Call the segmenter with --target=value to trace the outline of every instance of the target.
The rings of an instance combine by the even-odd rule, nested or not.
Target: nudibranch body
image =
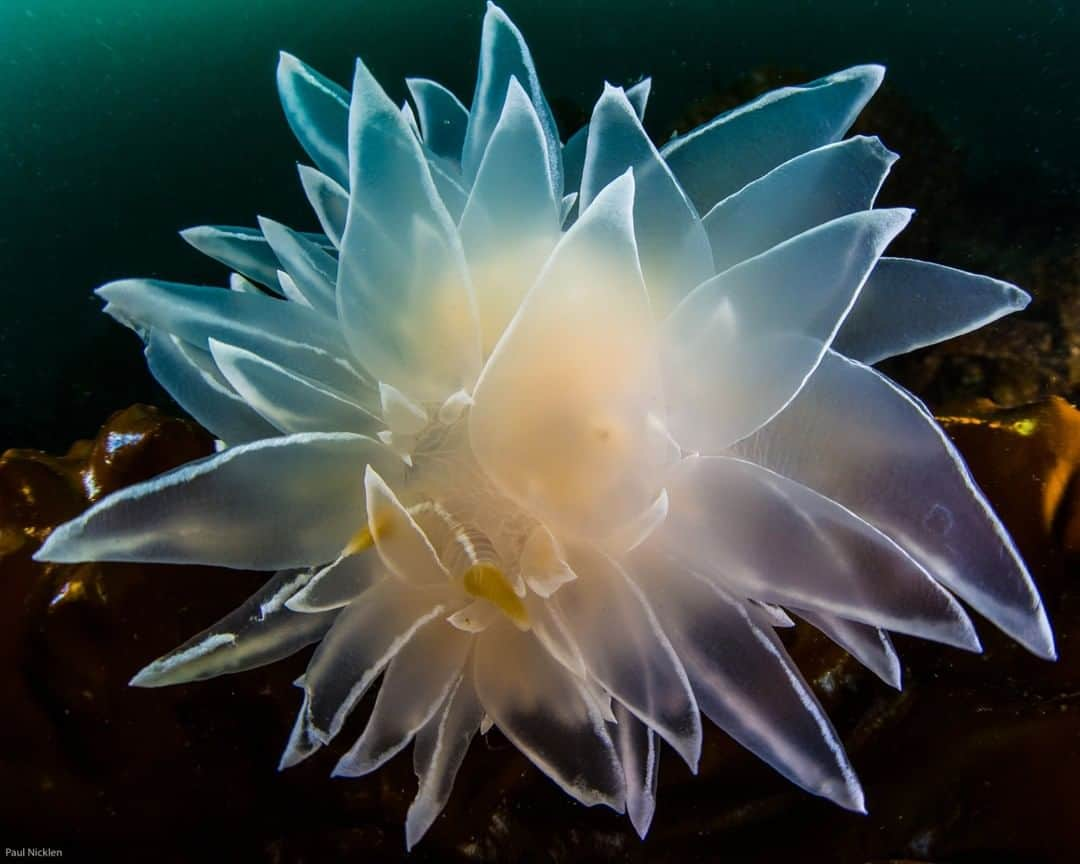
[[[350,93],[286,54],[277,79],[288,121],[316,167],[301,166],[301,180],[323,231],[309,235],[264,218],[258,228],[199,227],[183,236],[233,271],[229,289],[130,279],[99,288],[108,312],[143,336],[150,367],[169,394],[224,443],[219,454],[109,496],[52,534],[37,556],[50,561],[110,560],[202,564],[275,572],[261,591],[234,613],[134,676],[135,686],[163,686],[253,668],[317,644],[301,680],[302,705],[281,766],[295,765],[333,740],[361,696],[382,677],[370,720],[334,773],[365,775],[411,743],[420,788],[406,820],[410,847],[441,812],[474,734],[492,724],[577,801],[625,810],[643,836],[653,815],[661,739],[694,769],[700,754],[703,714],[793,782],[852,810],[864,810],[863,793],[836,733],[774,632],[797,616],[829,636],[892,686],[901,684],[891,631],[978,651],[979,641],[958,597],[1039,656],[1054,657],[1053,637],[1038,594],[1014,546],[926,408],[869,364],[974,328],[1027,304],[1027,294],[1009,284],[925,262],[881,257],[912,213],[872,205],[895,156],[873,137],[842,138],[881,80],[883,69],[866,65],[766,95],[656,149],[641,126],[650,84],[604,88],[587,126],[562,143],[523,37],[499,8],[488,6],[471,109],[434,81],[409,80],[412,105],[396,106],[360,61]]]

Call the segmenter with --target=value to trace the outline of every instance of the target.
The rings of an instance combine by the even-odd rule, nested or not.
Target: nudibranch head
[[[650,83],[604,88],[587,125],[562,142],[522,35],[498,7],[488,6],[471,108],[432,80],[409,80],[412,105],[396,106],[360,61],[350,93],[289,55],[281,57],[277,82],[288,121],[314,164],[299,171],[322,233],[302,233],[266,218],[253,228],[198,227],[183,237],[233,270],[228,289],[129,279],[99,288],[108,312],[144,337],[149,366],[169,394],[224,443],[218,454],[109,496],[51,534],[38,559],[190,563],[274,571],[264,588],[234,613],[134,676],[136,686],[160,686],[252,668],[317,644],[301,680],[302,706],[281,765],[296,764],[332,741],[361,696],[382,677],[370,720],[334,773],[365,775],[412,742],[420,789],[407,817],[407,844],[415,844],[443,808],[474,733],[492,723],[575,800],[626,811],[643,836],[654,812],[660,738],[696,768],[704,715],[796,784],[855,811],[865,808],[861,789],[836,734],[773,630],[798,617],[824,632],[892,686],[901,683],[890,630],[977,651],[980,643],[959,598],[1039,656],[1054,656],[1053,638],[1038,593],[1012,542],[941,430],[920,402],[871,367],[878,360],[967,331],[1027,304],[1025,292],[990,278],[882,253],[912,213],[872,205],[895,157],[876,138],[843,136],[881,81],[883,69],[866,65],[765,95],[656,148],[641,127]]]

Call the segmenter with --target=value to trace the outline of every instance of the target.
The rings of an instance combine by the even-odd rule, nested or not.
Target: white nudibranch
[[[926,262],[881,256],[912,212],[872,207],[895,156],[874,137],[843,137],[882,79],[881,67],[861,66],[762,96],[656,148],[641,126],[650,84],[604,88],[587,125],[562,142],[521,32],[492,4],[484,17],[478,78],[470,109],[435,81],[408,80],[413,105],[396,106],[359,60],[351,93],[284,53],[277,81],[288,122],[314,164],[299,174],[323,233],[302,233],[265,218],[258,228],[202,227],[183,232],[190,244],[230,268],[229,289],[133,279],[100,287],[106,311],[144,337],[149,368],[177,402],[224,443],[220,453],[107,497],[48,537],[38,560],[170,562],[274,571],[249,603],[139,673],[131,683],[149,688],[253,668],[317,644],[300,684],[304,700],[281,765],[306,760],[334,739],[363,693],[382,678],[370,720],[334,773],[355,776],[372,771],[412,742],[420,789],[407,817],[406,844],[416,844],[443,808],[474,733],[491,723],[575,800],[626,811],[642,836],[653,818],[660,738],[695,770],[704,715],[794,783],[856,812],[865,809],[861,787],[832,726],[773,631],[798,617],[828,635],[890,684],[901,685],[889,630],[980,651],[964,602],[1040,657],[1054,657],[1053,637],[1039,595],[1014,545],[927,409],[869,364],[973,329],[1028,304],[1026,293],[1006,283]]]

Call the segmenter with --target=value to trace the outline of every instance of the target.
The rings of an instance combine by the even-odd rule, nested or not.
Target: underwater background
[[[225,271],[180,240],[179,229],[201,224],[253,225],[259,213],[305,230],[315,228],[294,169],[302,154],[281,114],[273,79],[278,50],[286,50],[346,85],[358,54],[394,97],[403,100],[405,75],[438,79],[469,101],[484,3],[443,0],[174,0],[0,0],[0,282],[8,304],[0,323],[0,451],[13,446],[63,453],[76,438],[93,438],[112,413],[139,401],[181,414],[149,375],[136,337],[101,313],[93,288],[125,275],[222,284]],[[564,138],[581,124],[606,79],[621,85],[654,76],[645,126],[657,141],[775,86],[805,81],[856,63],[883,62],[888,77],[853,131],[877,134],[901,156],[879,200],[919,211],[890,253],[924,258],[1013,281],[1035,297],[1029,310],[953,343],[890,362],[886,370],[944,415],[1016,408],[1053,395],[1080,402],[1080,4],[1074,0],[817,0],[659,0],[507,0],[502,4],[526,35]],[[826,701],[867,787],[870,817],[852,816],[792,789],[712,729],[699,779],[665,759],[656,825],[643,845],[615,815],[570,804],[496,735],[475,744],[447,811],[411,860],[1073,861],[1080,848],[1075,802],[1080,799],[1080,595],[1077,591],[1080,516],[1064,509],[1045,527],[1023,521],[1043,500],[1042,470],[1063,470],[1079,500],[1080,423],[1065,403],[1040,403],[1054,436],[1024,446],[990,437],[957,440],[1032,565],[1058,631],[1061,661],[1043,665],[984,629],[988,653],[977,658],[900,639],[907,685],[900,696],[867,679],[812,633],[792,649]],[[279,776],[273,769],[296,704],[295,663],[172,691],[134,692],[124,686],[132,671],[231,609],[258,581],[250,574],[127,566],[88,576],[81,591],[44,582],[4,541],[11,478],[0,474],[0,671],[20,684],[0,737],[0,844],[64,846],[70,859],[146,860],[392,860],[403,853],[400,820],[414,787],[407,756],[365,781],[330,781],[325,759]],[[198,430],[142,412],[112,421],[135,449],[127,462],[85,451],[105,486],[132,482],[199,453],[209,443]]]
[[[174,0],[0,0],[0,275],[8,310],[0,324],[0,441],[9,446],[63,447],[74,436],[90,435],[113,409],[139,400],[168,404],[146,369],[133,335],[100,313],[94,287],[127,275],[221,284],[224,271],[181,241],[177,230],[199,224],[253,225],[259,213],[300,228],[314,227],[293,164],[302,156],[281,114],[273,79],[278,50],[287,50],[339,81],[350,82],[354,57],[360,55],[395,98],[404,99],[406,74],[441,80],[467,102],[473,89],[481,0]],[[902,156],[883,194],[920,210],[909,232],[949,230],[930,259],[1008,279],[1040,296],[1012,261],[1046,256],[1058,241],[1074,241],[1080,188],[1080,78],[1076,50],[1080,5],[1073,0],[815,0],[622,0],[512,0],[504,5],[528,38],[564,136],[578,127],[607,78],[624,85],[650,74],[655,78],[645,125],[660,142],[689,121],[695,101],[711,116],[720,96],[733,104],[758,89],[816,77],[856,63],[884,62],[889,72],[872,109],[892,95],[923,128],[900,141],[886,124],[863,122]],[[985,195],[985,206],[949,212],[960,187]],[[999,266],[972,260],[987,245],[1003,256]],[[899,189],[903,174],[921,185]]]

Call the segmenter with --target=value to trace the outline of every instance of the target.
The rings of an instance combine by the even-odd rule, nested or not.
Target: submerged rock
[[[1060,662],[1043,663],[983,624],[984,655],[972,655],[902,637],[895,640],[905,663],[903,693],[891,690],[806,624],[784,632],[790,648],[832,716],[864,781],[870,816],[849,814],[797,790],[713,727],[707,728],[700,777],[693,779],[677,760],[665,760],[659,782],[664,786],[652,833],[643,845],[615,813],[572,803],[495,732],[475,742],[446,811],[409,860],[687,861],[715,854],[730,860],[801,860],[810,851],[833,860],[1068,860],[1080,837],[1070,809],[1080,774],[1080,750],[1075,746],[1080,687],[1080,594],[1076,585],[1080,545],[1080,412],[1060,398],[1006,411],[980,401],[941,418],[1014,535],[1041,588],[1059,637]],[[212,439],[192,424],[139,405],[114,415],[92,442],[79,442],[63,457],[12,449],[0,457],[0,660],[10,684],[7,718],[0,748],[7,791],[5,837],[118,860],[180,861],[229,857],[273,861],[389,860],[404,855],[401,821],[416,786],[408,750],[375,776],[340,783],[325,776],[363,723],[364,708],[330,751],[279,775],[274,770],[300,696],[289,684],[303,670],[305,655],[248,674],[144,692],[126,686],[134,670],[232,609],[256,588],[264,575],[212,568],[120,564],[42,565],[30,557],[49,531],[100,496],[213,451]]]

